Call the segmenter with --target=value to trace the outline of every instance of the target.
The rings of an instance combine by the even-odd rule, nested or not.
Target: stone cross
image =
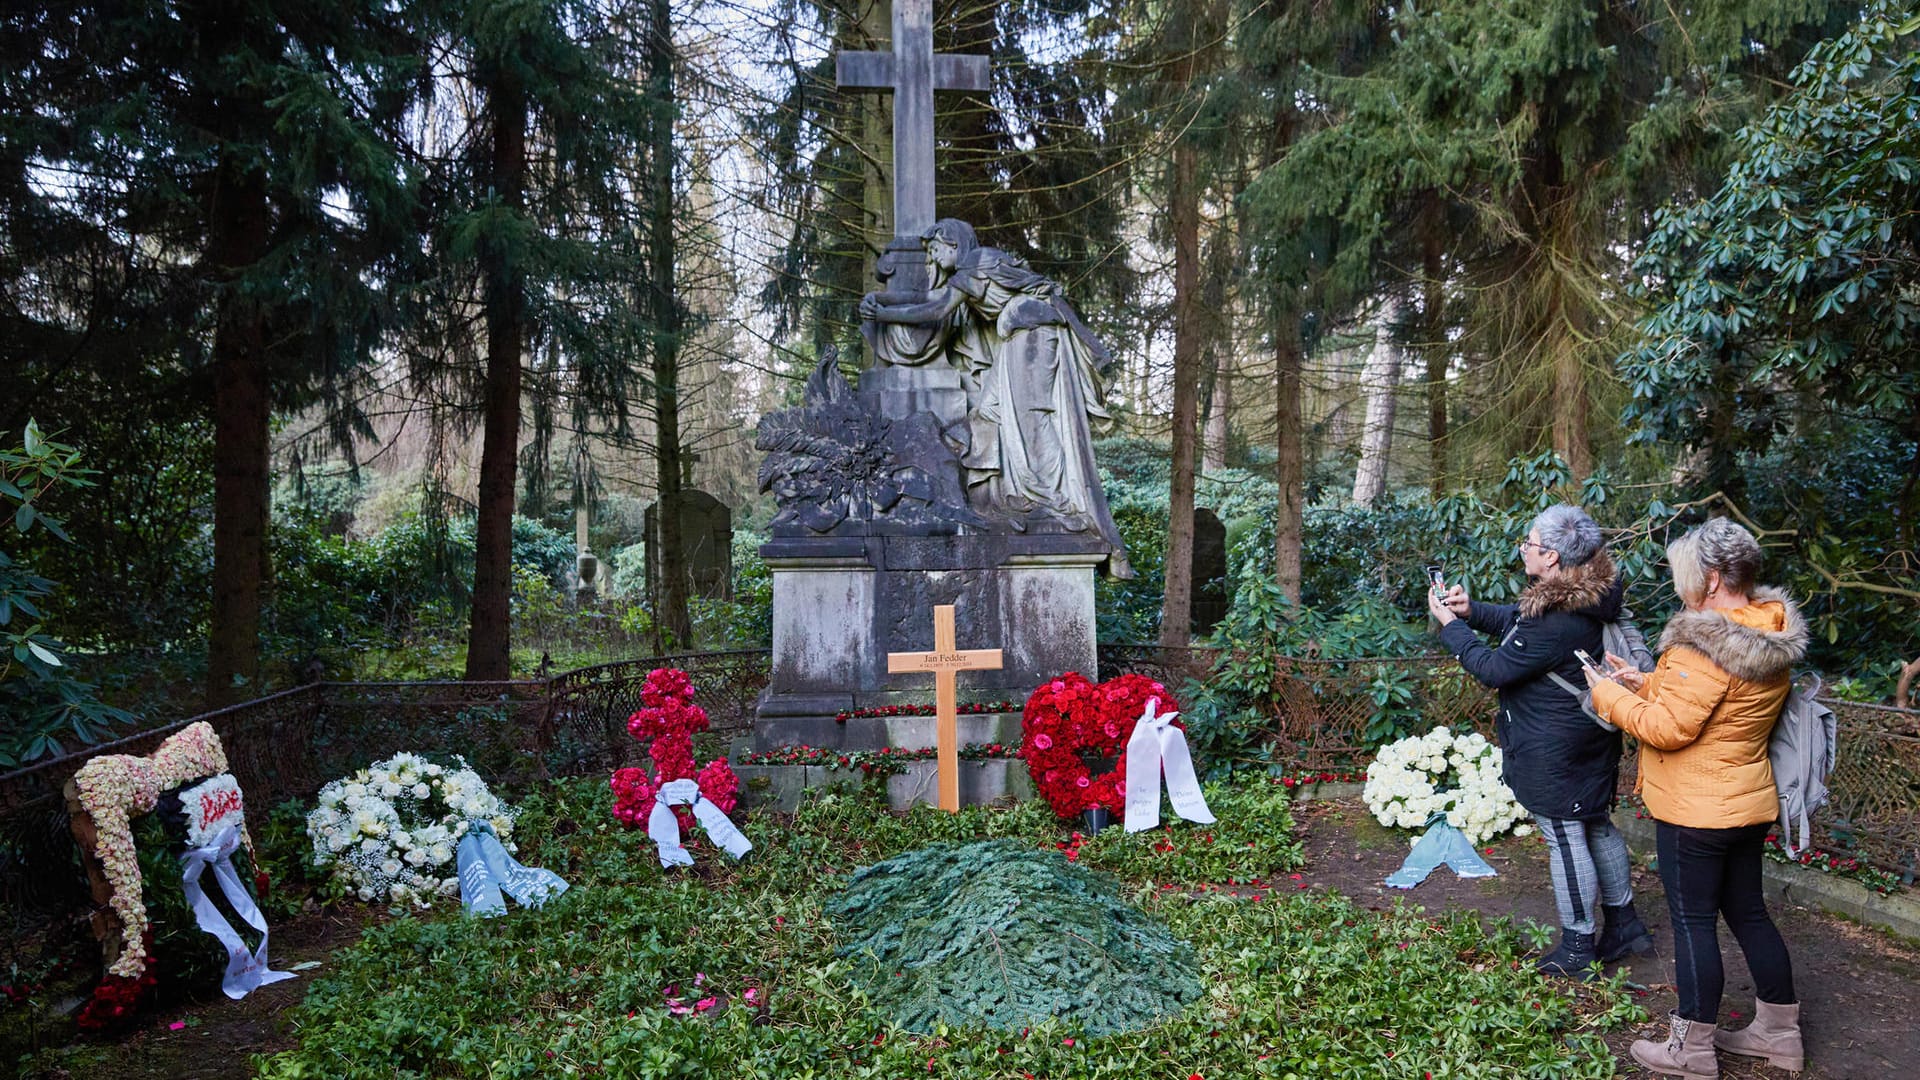
[[[940,90],[988,91],[988,59],[980,55],[937,53],[933,52],[931,0],[891,0],[892,52],[844,51],[836,55],[837,82],[842,87],[893,92],[893,173],[894,237],[889,253],[919,252],[921,235],[935,223],[933,92]],[[923,259],[895,256],[890,288],[906,291],[924,291],[928,285]]]
[[[938,791],[939,807],[950,812],[959,811],[956,685],[957,672],[964,670],[1000,669],[1002,665],[1001,649],[956,650],[954,610],[952,605],[934,606],[934,649],[930,652],[888,653],[888,671],[892,673],[930,671],[935,673],[936,693],[936,738],[938,761]]]

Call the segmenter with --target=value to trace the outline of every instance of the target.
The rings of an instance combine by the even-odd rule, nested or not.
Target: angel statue
[[[972,226],[957,219],[941,219],[923,236],[933,283],[928,293],[871,293],[861,300],[860,315],[878,326],[938,328],[950,358],[962,370],[968,393],[970,444],[961,462],[970,503],[980,512],[1003,519],[1016,531],[1096,532],[1111,547],[1108,574],[1119,579],[1134,576],[1102,490],[1092,454],[1092,428],[1109,428],[1113,419],[1103,406],[1102,374],[1113,365],[1111,355],[1071,308],[1057,283],[1031,269],[1025,261],[999,249],[979,246]]]

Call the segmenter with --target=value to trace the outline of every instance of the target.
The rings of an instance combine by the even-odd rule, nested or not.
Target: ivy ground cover
[[[644,837],[614,824],[604,782],[559,782],[524,799],[519,834],[530,862],[559,871],[575,888],[545,908],[490,921],[406,913],[335,956],[295,1017],[298,1048],[257,1061],[263,1077],[725,1076],[742,1078],[873,1077],[1094,1078],[1391,1077],[1607,1077],[1615,1069],[1599,1033],[1641,1014],[1615,987],[1557,987],[1533,974],[1520,936],[1504,923],[1485,928],[1466,915],[1433,920],[1414,910],[1368,911],[1333,893],[1301,889],[1291,876],[1300,861],[1284,787],[1266,782],[1207,791],[1222,825],[1076,838],[1043,806],[890,815],[876,798],[828,794],[788,816],[744,816],[754,855],[736,866],[703,844],[691,870],[662,871]],[[1147,1030],[1099,1036],[1054,1020],[1016,1033],[973,1029],[904,1030],[866,998],[824,910],[855,869],[929,844],[1006,837],[1115,876],[1121,894],[1194,947],[1204,992],[1173,1019]]]

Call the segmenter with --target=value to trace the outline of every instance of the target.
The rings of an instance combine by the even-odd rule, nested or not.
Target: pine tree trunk
[[[1554,354],[1553,449],[1568,466],[1574,484],[1578,486],[1591,474],[1593,465],[1588,426],[1588,399],[1583,357],[1580,342],[1564,324],[1556,320]]]
[[[681,525],[682,458],[678,369],[682,318],[675,282],[674,159],[674,53],[668,0],[650,0],[649,91],[654,111],[652,130],[649,253],[653,326],[652,368],[656,427],[655,437],[657,552],[660,609],[655,621],[672,643],[666,647],[683,649],[692,647],[688,575]]]
[[[521,409],[523,349],[527,337],[524,277],[503,247],[508,241],[498,238],[483,257],[485,319],[487,338],[483,441],[476,529],[475,569],[465,678],[476,682],[511,678],[511,547]],[[523,209],[526,179],[525,143],[528,107],[523,86],[503,74],[488,84],[487,95],[493,125],[490,170],[493,190],[515,215]]]
[[[255,695],[260,679],[260,626],[263,589],[271,573],[266,542],[270,502],[270,386],[263,315],[256,302],[242,295],[234,279],[266,254],[270,240],[270,217],[264,177],[227,161],[220,165],[211,202],[208,260],[223,289],[213,348],[214,476],[215,482],[213,591],[209,638],[207,701],[213,708]]]
[[[1170,197],[1174,244],[1174,380],[1168,534],[1164,563],[1165,583],[1159,642],[1167,647],[1191,644],[1192,569],[1195,475],[1202,320],[1199,283],[1199,217],[1196,149],[1184,140],[1174,148]]]
[[[1277,518],[1275,528],[1275,581],[1287,599],[1297,607],[1301,599],[1303,565],[1305,459],[1301,395],[1303,356],[1293,316],[1283,305],[1275,330],[1277,459],[1276,478],[1278,489]]]
[[[1374,342],[1366,363],[1362,389],[1367,402],[1361,449],[1352,495],[1353,504],[1363,507],[1371,506],[1385,491],[1395,415],[1396,394],[1401,364],[1400,350],[1391,337],[1391,328],[1397,321],[1400,306],[1395,302],[1388,305],[1376,327]]]
[[[1443,204],[1438,195],[1431,195],[1422,218],[1423,299],[1422,312],[1426,374],[1431,494],[1437,499],[1445,493],[1448,476],[1448,455],[1449,449],[1447,376],[1450,353],[1444,314],[1444,257]]]

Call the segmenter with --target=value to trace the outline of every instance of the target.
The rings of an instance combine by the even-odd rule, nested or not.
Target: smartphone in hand
[[[1442,566],[1438,564],[1425,566],[1431,587],[1434,592],[1444,594],[1447,589]]]
[[[1606,669],[1595,661],[1593,657],[1584,650],[1576,649],[1574,654],[1584,667],[1603,678],[1610,678]]]

